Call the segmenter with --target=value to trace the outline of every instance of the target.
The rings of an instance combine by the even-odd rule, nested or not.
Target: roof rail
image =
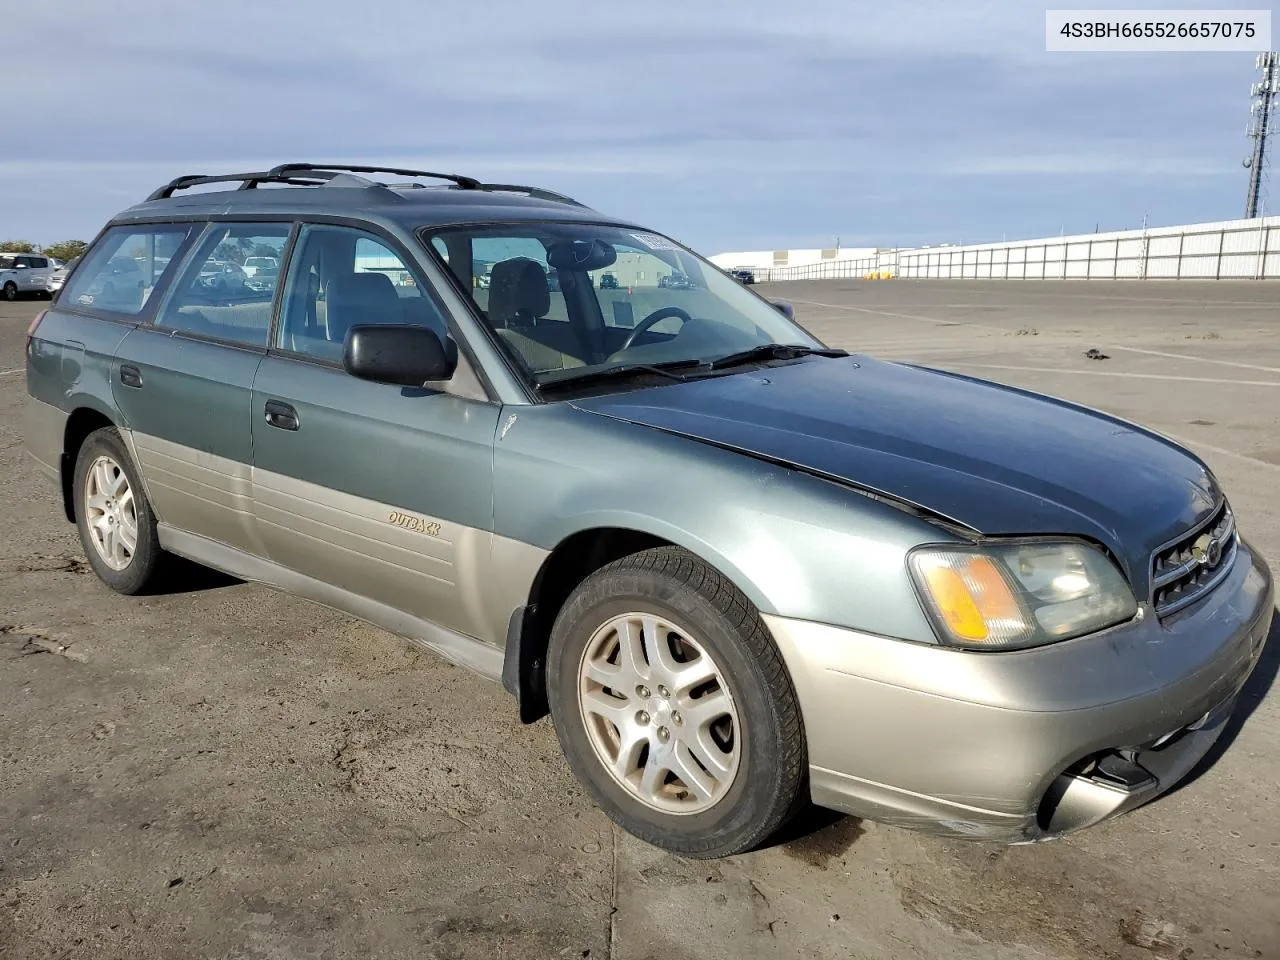
[[[449,174],[401,168],[360,165],[289,163],[277,165],[269,172],[275,176],[283,176],[295,174],[305,175],[309,172],[338,171],[354,173],[386,173],[400,176],[425,177],[450,181],[463,189],[481,189],[481,181],[474,178],[456,174]]]
[[[177,177],[154,191],[146,198],[147,202],[172,197],[175,192],[206,184],[239,182],[238,190],[255,189],[260,183],[274,183],[296,186],[322,186],[336,180],[352,181],[362,186],[388,189],[388,185],[356,175],[363,173],[382,173],[419,178],[424,177],[451,181],[458,189],[518,193],[534,198],[586,208],[585,204],[565,195],[541,188],[525,185],[486,183],[471,177],[400,168],[359,165],[288,163],[277,165],[269,170],[219,175],[185,175]],[[396,184],[397,188],[415,187],[421,184]]]
[[[186,175],[177,177],[151,193],[145,200],[150,201],[169,198],[177,191],[205,184],[240,182],[239,190],[253,189],[261,182],[271,182],[299,186],[320,186],[339,175],[332,172],[319,172],[294,176],[285,176],[275,175],[269,170],[221,175]]]
[[[522,193],[532,198],[564,203],[585,208],[588,205],[562,194],[541,188],[523,185],[486,183],[480,184],[479,189],[491,192],[503,192]]]

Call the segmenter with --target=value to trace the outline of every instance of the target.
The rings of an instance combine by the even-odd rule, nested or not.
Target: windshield
[[[529,379],[538,386],[577,378],[594,379],[600,371],[615,367],[698,365],[775,343],[822,350],[823,345],[768,303],[700,257],[663,236],[634,229],[586,224],[526,223],[444,228],[430,234],[430,246],[467,289],[479,312]]]

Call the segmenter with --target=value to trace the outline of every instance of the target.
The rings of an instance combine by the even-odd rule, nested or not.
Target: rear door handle
[[[299,420],[296,410],[289,404],[275,400],[267,400],[265,404],[265,420],[271,426],[286,430],[295,431],[299,429]]]
[[[142,376],[140,370],[135,366],[127,364],[122,364],[119,370],[119,375],[121,384],[128,387],[137,388],[141,388],[143,384]]]

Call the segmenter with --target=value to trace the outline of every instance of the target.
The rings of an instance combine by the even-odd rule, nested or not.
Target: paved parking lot
[[[1280,689],[1271,689],[1280,659],[1278,627],[1220,754],[1188,786],[1133,814],[1053,844],[1011,848],[936,839],[857,820],[812,814],[784,845],[715,863],[684,862],[616,832],[573,783],[548,721],[522,727],[502,689],[343,616],[262,588],[187,569],[166,593],[136,600],[114,596],[88,572],[72,527],[21,452],[22,332],[41,303],[0,304],[0,487],[6,495],[0,553],[0,958],[256,957],[739,959],[743,958],[1155,958],[1280,957]],[[1280,570],[1280,283],[824,281],[758,287],[796,305],[798,318],[831,344],[1026,386],[1103,408],[1187,442],[1219,472],[1246,536]]]

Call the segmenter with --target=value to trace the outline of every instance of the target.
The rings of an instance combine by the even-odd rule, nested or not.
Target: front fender
[[[610,504],[597,503],[577,511],[561,523],[551,524],[544,532],[544,543],[551,543],[553,548],[576,534],[599,529],[622,529],[650,535],[684,548],[715,568],[734,583],[762,613],[776,613],[775,602],[766,589],[733,556],[737,551],[727,552],[713,541],[653,511],[643,512],[633,509],[623,509]]]
[[[841,485],[788,468],[647,427],[555,404],[521,408],[495,445],[495,532],[549,551],[576,533],[599,528],[622,528],[649,534],[688,549],[730,579],[763,613],[841,625],[873,633],[931,642],[935,639],[909,581],[904,560],[908,549],[921,542],[951,539],[950,535],[921,519]]]

